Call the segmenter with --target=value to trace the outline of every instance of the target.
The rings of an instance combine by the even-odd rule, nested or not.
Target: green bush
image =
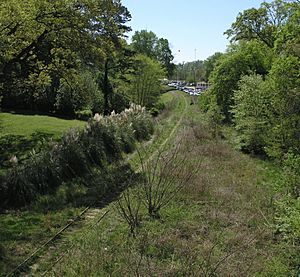
[[[165,104],[163,102],[159,102],[155,104],[154,107],[153,106],[150,110],[151,115],[155,117],[166,108]]]
[[[83,176],[89,172],[89,167],[86,155],[80,141],[81,136],[81,132],[72,128],[70,131],[63,136],[61,142],[57,146],[53,148],[53,155],[57,161],[60,172],[61,178],[65,181],[69,180],[78,176]]]
[[[270,104],[270,97],[263,86],[265,86],[262,76],[253,74],[249,76],[243,76],[238,84],[238,89],[233,96],[235,104],[231,111],[233,115],[235,125],[235,129],[237,132],[237,137],[240,148],[246,152],[249,152],[257,154],[265,154],[266,140],[267,135],[270,125],[268,122],[268,116],[267,111]]]
[[[300,238],[300,178],[300,156],[289,151],[286,155],[285,159],[283,163],[284,167],[284,172],[283,179],[281,182],[282,185],[278,191],[284,195],[274,203],[275,211],[274,224],[275,222],[275,233],[280,237],[284,248],[286,259],[290,268],[295,270],[295,276],[299,274],[299,262],[300,256],[299,254]],[[273,276],[279,276],[278,274]]]
[[[91,110],[89,109],[83,109],[85,110],[80,110],[75,112],[75,114],[78,119],[87,120],[92,117],[93,114]]]
[[[285,186],[288,190],[288,191],[294,198],[298,198],[300,195],[300,155],[297,155],[291,152],[289,152],[286,156],[286,158],[284,162],[284,169],[285,173],[284,176],[285,182]]]

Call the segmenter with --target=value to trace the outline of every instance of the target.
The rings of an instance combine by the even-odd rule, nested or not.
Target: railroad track
[[[34,271],[38,264],[33,262],[36,258],[40,257],[39,255],[43,253],[43,251],[61,237],[62,233],[71,227],[73,227],[80,222],[84,220],[91,222],[99,216],[95,223],[90,224],[89,227],[92,227],[99,223],[110,211],[110,210],[102,208],[98,209],[91,209],[95,203],[92,204],[84,208],[75,218],[69,219],[67,224],[63,227],[53,236],[41,245],[7,275],[7,277],[19,276],[21,275],[28,276],[31,274],[26,272],[30,271]],[[184,110],[181,115],[175,126],[171,130],[167,137],[151,155],[147,158],[146,163],[150,162],[158,152],[162,150],[172,137],[178,129],[187,111],[188,105],[186,97],[182,95],[179,95],[180,98],[184,99]],[[44,276],[50,271],[53,266],[61,261],[68,251],[64,251],[58,258],[51,262],[49,268],[41,275]],[[139,166],[136,170],[137,172],[141,171],[142,167],[143,166]],[[101,216],[98,215],[102,212]],[[55,247],[52,248],[56,249]]]

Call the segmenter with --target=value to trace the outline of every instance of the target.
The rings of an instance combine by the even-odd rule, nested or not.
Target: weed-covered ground
[[[48,276],[294,276],[289,264],[291,249],[286,249],[284,244],[279,242],[274,231],[274,213],[272,205],[276,181],[281,178],[281,171],[269,163],[252,158],[233,149],[225,139],[213,137],[204,117],[195,105],[188,105],[179,98],[186,109],[177,112],[182,115],[173,118],[173,128],[180,118],[180,124],[173,133],[162,140],[166,152],[177,149],[176,157],[185,161],[178,167],[173,167],[173,171],[162,171],[159,176],[173,180],[173,186],[167,187],[163,196],[158,187],[165,183],[149,178],[150,182],[160,184],[153,187],[153,191],[168,199],[167,204],[161,207],[155,217],[149,213],[145,187],[145,181],[138,183],[125,194],[119,202],[114,202],[98,213],[91,223],[66,238],[63,245],[49,257],[42,258],[31,273],[37,276],[44,274]],[[155,164],[155,156],[145,154],[144,165]],[[125,215],[135,220],[137,224],[132,224],[120,209],[120,204],[125,210]],[[175,195],[174,190],[178,188],[178,184],[183,184]]]
[[[37,202],[27,207],[17,210],[10,210],[0,214],[0,276],[7,274],[17,266],[73,219],[87,207],[71,201],[64,207],[65,200],[75,196],[82,193],[81,188],[77,183],[61,186],[53,196],[40,197]],[[39,120],[34,123],[34,117],[21,117],[22,120],[26,119],[22,124],[14,117],[18,115],[10,115],[1,113],[3,119],[7,116],[6,120],[2,120],[4,130],[7,136],[20,136],[24,134],[23,140],[28,139],[30,142],[28,147],[20,146],[20,151],[31,151],[41,139],[46,139],[45,135],[58,138],[63,131],[72,126],[72,121],[66,121],[58,119],[61,127],[48,127],[52,124],[46,125],[54,118],[42,117],[38,117]],[[146,142],[148,150],[155,151],[156,147],[150,145],[160,143],[168,138],[173,130],[179,117],[186,107],[184,99],[182,95],[177,102],[178,94],[170,93],[162,96],[162,101],[166,106],[165,111],[155,119],[157,122],[157,130],[150,142]],[[79,229],[82,224],[88,223],[90,217],[94,217],[94,210],[82,216],[82,222],[77,223],[75,229]],[[39,252],[37,256],[49,255],[46,253],[57,246],[52,243]],[[28,271],[30,265],[34,267],[36,261],[35,257],[20,270]],[[34,135],[39,130],[46,131],[36,140],[32,139]],[[82,126],[85,122],[74,121],[74,126]],[[16,121],[15,124],[23,126],[19,129],[13,126],[13,117]],[[6,148],[9,155],[14,155],[14,152]],[[104,176],[100,181],[109,178]],[[46,127],[42,127],[44,122]],[[137,157],[132,157],[133,161]],[[22,155],[17,154],[18,158]]]

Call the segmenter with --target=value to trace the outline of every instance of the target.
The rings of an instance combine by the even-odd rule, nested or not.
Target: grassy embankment
[[[77,209],[68,209],[64,211],[42,213],[30,211],[9,211],[9,214],[0,214],[0,237],[4,253],[0,253],[0,275],[4,274],[30,253],[40,241],[55,233],[59,227],[63,225],[68,219],[77,213]],[[0,113],[0,172],[4,173],[6,169],[10,167],[9,159],[15,154],[20,163],[25,160],[33,149],[38,149],[42,144],[51,139],[58,140],[63,133],[70,128],[77,127],[81,128],[85,125],[85,121],[60,119],[54,117],[35,115],[27,115],[4,113]]]
[[[32,253],[35,249],[41,245],[57,232],[61,228],[68,223],[69,219],[77,216],[84,207],[75,207],[70,206],[63,209],[55,209],[54,206],[52,211],[41,211],[34,206],[16,211],[9,211],[8,213],[0,215],[0,234],[2,247],[0,250],[0,276],[6,274]],[[17,155],[19,158],[28,154],[37,143],[41,143],[41,139],[59,139],[61,133],[71,127],[80,127],[84,125],[84,122],[78,121],[63,120],[44,116],[28,116],[5,114],[0,114],[2,121],[2,129],[1,137],[6,139],[7,143],[12,142],[11,146],[4,149],[8,155]],[[163,128],[159,127],[159,136],[156,132],[155,137],[159,137],[164,140],[174,125],[169,120],[168,114],[173,110],[181,111],[181,105],[172,100],[175,96],[170,93],[162,96],[162,101],[166,104],[167,108],[164,112],[165,115],[160,115],[161,119],[158,120]],[[175,121],[177,112],[172,112],[172,116]],[[152,141],[159,144],[159,139]],[[151,143],[146,144],[150,147]]]
[[[135,236],[130,235],[128,226],[117,211],[114,202],[104,209],[100,215],[110,211],[101,221],[83,228],[65,239],[64,245],[53,256],[42,259],[32,274],[38,276],[45,271],[48,276],[293,276],[288,263],[290,251],[277,241],[274,234],[272,202],[274,193],[274,186],[281,175],[280,170],[271,164],[252,158],[233,149],[227,141],[213,137],[204,117],[195,105],[186,105],[184,96],[177,98],[180,103],[177,111],[166,120],[165,127],[174,126],[183,115],[183,119],[177,127],[171,136],[167,134],[164,139],[158,134],[158,139],[168,147],[181,143],[179,156],[188,156],[188,162],[182,165],[182,172],[195,171],[195,175],[169,203],[169,205],[161,210],[159,219],[150,218],[143,205],[140,212],[141,223]],[[142,187],[136,187],[132,191],[141,193],[136,198],[132,196],[132,208],[137,207],[143,197]]]
[[[0,173],[5,171],[5,169],[11,166],[9,159],[15,155],[20,162],[24,161],[30,154],[33,148],[38,149],[46,141],[51,139],[56,140],[60,139],[61,134],[70,128],[78,127],[82,127],[85,125],[85,121],[73,120],[66,120],[53,117],[37,115],[26,115],[6,113],[0,113],[0,154],[1,152],[0,161]]]

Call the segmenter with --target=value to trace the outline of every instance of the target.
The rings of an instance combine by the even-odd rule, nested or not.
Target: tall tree
[[[165,76],[165,72],[161,64],[157,60],[149,58],[149,57],[141,54],[135,55],[134,64],[134,73],[129,76],[130,80],[130,84],[127,88],[127,95],[131,101],[137,104],[150,108],[155,104],[160,94],[161,86],[160,79]]]
[[[131,44],[133,48],[133,50],[140,54],[143,54],[151,58],[157,58],[156,46],[158,39],[158,38],[155,33],[151,31],[143,30],[139,31],[136,31],[132,37],[132,42]]]
[[[222,57],[223,53],[217,52],[207,58],[204,62],[205,78],[206,81],[208,81],[211,73],[213,71],[217,64],[218,60]]]
[[[164,38],[158,38],[154,32],[145,30],[136,31],[132,38],[132,42],[131,45],[134,51],[140,54],[146,55],[150,58],[155,59],[161,63],[167,71],[167,75],[170,77],[173,73],[175,66],[172,62],[174,57],[170,48],[169,41]]]
[[[214,95],[218,105],[225,117],[225,121],[231,122],[232,116],[230,112],[231,108],[234,104],[234,99],[233,97],[234,93],[238,88],[238,83],[242,76],[254,73],[264,76],[267,74],[270,69],[273,55],[269,48],[261,43],[256,41],[252,41],[250,42],[245,42],[232,46],[231,50],[221,58],[218,64],[212,73],[210,80],[212,84],[210,92]]]
[[[125,24],[130,19],[130,15],[126,8],[122,5],[120,0],[107,0],[103,1],[89,0],[62,0],[52,1],[42,0],[38,1],[32,0],[21,1],[9,0],[2,3],[0,11],[0,36],[1,40],[0,49],[0,80],[4,97],[10,96],[12,91],[17,92],[19,96],[26,98],[31,93],[30,101],[34,101],[36,80],[41,80],[44,84],[41,94],[51,90],[55,96],[62,81],[70,71],[78,71],[82,66],[95,67],[105,67],[106,57],[110,55],[113,50],[119,47],[119,40],[129,28]]]
[[[270,3],[263,2],[258,9],[254,8],[248,9],[239,14],[234,23],[232,24],[230,29],[225,32],[231,40],[231,41],[248,40],[256,39],[266,44],[268,47],[273,48],[277,33],[278,29],[285,23],[289,16],[292,8],[290,4],[283,0],[276,0]]]
[[[161,38],[159,39],[158,39],[156,44],[155,47],[156,56],[158,60],[162,63],[165,68],[167,72],[168,77],[170,77],[172,74],[174,70],[175,66],[172,62],[172,61],[174,58],[174,57],[170,48],[168,39]]]

